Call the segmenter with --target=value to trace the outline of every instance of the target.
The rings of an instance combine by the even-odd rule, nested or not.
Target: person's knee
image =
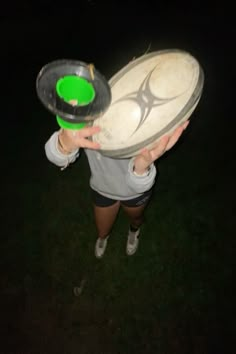
[[[143,223],[144,217],[144,211],[145,207],[141,207],[131,208],[123,207],[123,208],[129,219],[131,225],[135,226],[139,226]]]

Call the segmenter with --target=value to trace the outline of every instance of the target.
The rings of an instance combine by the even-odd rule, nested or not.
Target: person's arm
[[[137,193],[142,193],[150,189],[153,185],[155,181],[156,173],[156,168],[154,164],[155,163],[151,163],[148,168],[143,171],[143,173],[137,173],[135,170],[135,157],[132,157],[129,163],[128,172],[128,173],[126,177],[127,184]]]
[[[127,183],[131,186],[138,192],[143,192],[151,188],[154,183],[156,175],[156,169],[154,163],[157,159],[161,157],[164,153],[172,148],[176,143],[179,139],[183,132],[187,127],[189,123],[189,120],[174,130],[173,134],[167,135],[162,138],[150,149],[145,148],[135,157],[131,159],[129,165],[129,169],[127,177]]]
[[[90,136],[98,132],[101,128],[95,127],[87,127],[77,131],[71,130],[62,129],[58,131],[54,132],[45,145],[45,152],[48,159],[51,162],[62,169],[66,168],[67,166],[75,161],[79,155],[79,149],[82,148],[99,149],[100,145],[87,139]]]
[[[49,161],[57,166],[62,168],[63,169],[67,167],[67,166],[75,161],[79,155],[79,148],[73,150],[69,152],[69,150],[66,152],[64,147],[64,150],[62,149],[59,140],[59,135],[60,131],[55,131],[46,143],[45,146],[45,150],[46,156]]]

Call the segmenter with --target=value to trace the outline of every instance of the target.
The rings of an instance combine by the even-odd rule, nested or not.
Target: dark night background
[[[111,1],[106,5],[96,0],[58,3],[42,1],[38,3],[27,1],[17,3],[5,2],[0,14],[2,71],[1,76],[1,125],[2,228],[1,277],[2,297],[0,354],[55,353],[128,353],[135,349],[137,353],[198,354],[235,353],[236,322],[234,282],[235,276],[236,192],[235,187],[236,174],[235,159],[235,68],[236,38],[235,21],[232,9],[227,2],[212,5],[201,2],[136,2],[132,1],[120,2]],[[70,58],[93,63],[108,79],[134,57],[142,55],[150,46],[150,51],[168,48],[181,48],[189,51],[199,59],[205,74],[205,84],[202,98],[197,109],[196,116],[186,134],[187,142],[183,143],[176,158],[181,166],[180,174],[187,179],[186,188],[190,191],[198,184],[204,187],[197,192],[200,198],[199,213],[204,209],[204,218],[195,227],[204,227],[205,219],[213,220],[212,229],[217,231],[216,239],[212,233],[207,244],[206,260],[214,252],[215,268],[201,257],[204,266],[201,273],[206,283],[214,278],[215,284],[207,296],[209,307],[202,306],[198,324],[194,327],[189,313],[183,329],[166,329],[175,344],[157,347],[153,333],[144,333],[142,327],[148,326],[148,322],[135,332],[138,336],[128,339],[124,336],[117,347],[111,344],[104,347],[96,336],[98,332],[107,339],[107,331],[99,331],[99,325],[93,327],[91,337],[83,337],[83,327],[78,327],[81,332],[77,343],[75,334],[69,331],[69,320],[62,311],[56,319],[48,312],[49,322],[44,318],[40,321],[40,311],[44,312],[43,303],[53,302],[49,312],[64,304],[72,312],[73,307],[60,288],[60,277],[57,285],[49,280],[51,273],[43,263],[43,255],[36,249],[44,242],[36,237],[37,225],[43,223],[43,212],[37,203],[37,197],[49,190],[53,179],[63,193],[59,180],[61,175],[45,158],[43,146],[50,135],[57,128],[54,118],[41,104],[36,95],[35,84],[36,76],[43,65],[55,59]],[[89,325],[92,316],[89,309],[80,312],[86,317]],[[60,292],[60,299],[52,300],[56,289]],[[115,325],[111,323],[114,338],[118,338]],[[135,325],[135,319],[127,323],[127,329]],[[168,158],[162,168],[168,173]],[[118,259],[113,267],[118,268],[123,260]],[[36,246],[28,239],[29,235],[38,242]],[[194,336],[198,345],[190,347]],[[219,269],[219,277],[214,273],[214,269]],[[44,336],[45,329],[45,343],[38,338]],[[93,339],[97,346],[96,351],[92,345]],[[148,287],[144,296],[150,296]],[[87,263],[84,259],[82,263],[86,269]],[[57,332],[59,322],[62,327]],[[40,285],[37,289],[36,278]]]

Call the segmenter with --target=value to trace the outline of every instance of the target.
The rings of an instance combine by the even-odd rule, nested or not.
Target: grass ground
[[[2,354],[54,353],[105,354],[131,353],[190,354],[235,353],[235,295],[234,291],[235,245],[235,157],[234,139],[235,122],[222,105],[222,92],[218,90],[215,77],[217,64],[212,65],[207,46],[199,53],[207,72],[204,95],[188,129],[178,145],[158,162],[159,176],[154,196],[148,209],[138,252],[133,258],[125,255],[127,221],[121,211],[106,253],[101,261],[94,257],[95,230],[89,192],[89,171],[86,159],[83,154],[77,163],[62,172],[46,160],[43,148],[44,143],[56,126],[51,114],[47,113],[35,97],[34,76],[40,66],[53,57],[57,50],[36,60],[33,53],[29,54],[30,67],[25,67],[21,58],[27,79],[23,86],[27,95],[19,95],[7,116],[3,139],[6,162],[2,166],[2,208],[3,226],[2,230],[1,263],[2,310],[1,314],[2,332]],[[10,74],[11,84],[15,75]],[[9,56],[9,63],[13,63],[13,58]],[[231,69],[228,65],[224,74]]]

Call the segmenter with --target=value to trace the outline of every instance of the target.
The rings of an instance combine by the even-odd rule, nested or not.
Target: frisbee
[[[36,90],[39,98],[46,108],[56,116],[58,124],[63,128],[72,129],[79,129],[89,122],[94,120],[106,111],[111,101],[111,93],[109,84],[103,75],[92,65],[81,61],[66,59],[60,59],[49,63],[42,67],[36,79]]]

